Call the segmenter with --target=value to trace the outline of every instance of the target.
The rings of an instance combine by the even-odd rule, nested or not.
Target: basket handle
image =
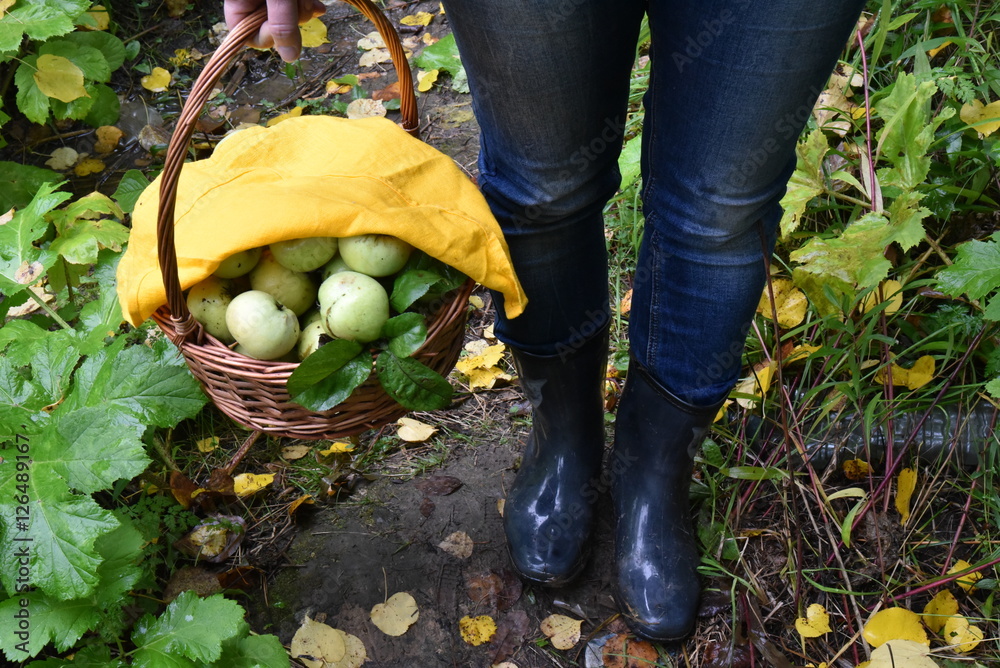
[[[157,222],[158,257],[170,315],[180,340],[188,339],[200,329],[188,310],[179,281],[174,234],[174,217],[178,180],[197,121],[212,91],[232,61],[267,18],[266,8],[262,7],[246,17],[231,30],[199,74],[184,104],[168,146],[161,176],[159,208]],[[402,127],[411,135],[418,136],[418,115],[411,71],[396,30],[372,0],[342,0],[358,10],[375,25],[390,53],[398,78],[401,100]]]

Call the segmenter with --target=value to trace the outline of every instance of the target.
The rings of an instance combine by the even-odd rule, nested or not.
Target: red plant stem
[[[967,500],[965,505],[946,558],[942,567],[941,576],[945,576],[953,558],[955,549],[964,528],[974,494],[978,479],[973,479],[968,496]]]
[[[949,576],[944,577],[912,590],[898,594],[892,597],[892,601],[897,601],[932,589],[939,586],[987,569],[1000,563],[1000,556],[990,561],[981,565],[968,570],[964,570]]]
[[[871,203],[872,211],[876,211],[880,208],[877,203],[876,196],[876,177],[872,152],[871,113],[869,93],[869,76],[866,51],[865,51],[861,29],[856,32],[863,66],[866,129],[865,140],[865,144],[868,161],[870,184],[869,198]]]

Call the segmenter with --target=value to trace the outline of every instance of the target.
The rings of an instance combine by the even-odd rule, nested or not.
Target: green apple
[[[248,250],[242,251],[228,257],[221,263],[214,273],[214,275],[220,278],[234,278],[245,275],[251,271],[257,264],[263,252],[263,248],[254,248]]]
[[[333,338],[326,331],[324,322],[320,320],[316,320],[305,327],[301,332],[297,345],[298,360],[303,360],[314,352],[321,346]]]
[[[374,277],[384,277],[395,273],[404,267],[413,250],[412,246],[406,242],[390,235],[370,234],[340,239],[340,255],[352,270]]]
[[[273,360],[283,357],[295,348],[300,333],[298,319],[292,311],[282,305],[270,294],[257,290],[252,290],[234,297],[226,313],[227,326],[240,346],[239,350],[251,357],[264,360]]]
[[[328,262],[336,255],[338,247],[338,239],[334,237],[312,237],[306,238],[289,240],[270,244],[270,250],[276,260],[290,270],[301,272],[308,272],[318,269]]]
[[[323,282],[333,274],[342,271],[351,271],[351,269],[339,254],[336,256],[323,266],[321,273]]]
[[[252,289],[266,292],[272,295],[282,304],[291,310],[297,315],[302,315],[316,302],[317,288],[314,282],[306,273],[291,270],[280,264],[269,251],[263,255],[257,265],[250,273],[250,281]]]
[[[389,317],[389,302],[388,295],[380,283],[367,275],[352,271],[336,272],[320,286],[319,294],[320,308],[326,327],[327,332],[337,338],[366,342],[373,341],[379,337],[384,324]]]
[[[214,276],[210,276],[191,288],[187,297],[187,306],[195,320],[202,324],[207,332],[227,344],[235,341],[226,323],[226,312],[232,300],[237,293],[230,281]]]

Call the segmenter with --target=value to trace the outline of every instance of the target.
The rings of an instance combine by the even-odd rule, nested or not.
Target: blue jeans
[[[739,374],[744,342],[765,281],[764,258],[773,248],[785,185],[795,165],[795,144],[864,4],[863,0],[679,1],[592,0],[444,0],[468,74],[476,116],[481,128],[480,185],[506,236],[516,270],[530,302],[519,318],[505,319],[498,294],[496,334],[511,346],[535,354],[558,354],[577,347],[609,321],[608,268],[602,210],[621,182],[617,164],[622,142],[630,74],[641,17],[648,10],[652,36],[650,88],[646,94],[642,152],[643,202],[646,224],[635,275],[629,334],[632,355],[663,385],[689,404],[708,406],[724,398]]]

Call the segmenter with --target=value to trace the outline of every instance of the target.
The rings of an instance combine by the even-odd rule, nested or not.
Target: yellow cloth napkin
[[[449,157],[411,136],[385,117],[354,120],[321,116],[305,116],[286,120],[270,128],[258,127],[242,130],[223,140],[209,158],[182,166],[175,212],[175,241],[180,282],[184,290],[212,274],[222,260],[236,252],[284,240],[316,236],[352,236],[370,233],[393,234],[504,296],[506,314],[514,318],[522,312],[527,299],[515,275],[501,231],[479,190]],[[142,193],[134,210],[131,238],[117,270],[118,293],[125,319],[137,326],[166,302],[157,256],[156,225],[160,178]]]

